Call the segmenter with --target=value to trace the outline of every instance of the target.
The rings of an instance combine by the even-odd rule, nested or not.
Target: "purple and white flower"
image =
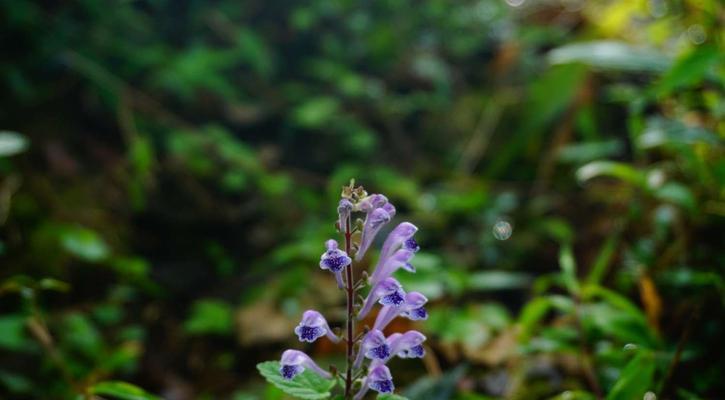
[[[391,355],[391,349],[386,338],[382,332],[374,329],[369,332],[364,336],[360,346],[360,351],[359,351],[354,364],[356,369],[360,367],[364,358],[367,358],[373,360],[387,360]]]
[[[421,333],[413,329],[402,334],[398,333],[392,334],[388,339],[391,356],[395,355],[401,358],[421,358],[426,354],[422,344],[427,338]]]
[[[416,253],[419,249],[417,242],[413,239],[413,235],[417,232],[418,228],[414,225],[408,222],[403,222],[391,231],[384,242],[380,253],[380,257],[370,280],[372,282],[376,282],[384,278],[387,271],[384,267],[390,258],[401,249],[405,250],[411,254]]]
[[[413,273],[415,272],[415,267],[410,262],[415,253],[413,251],[403,248],[401,248],[395,252],[392,256],[388,257],[384,263],[378,267],[370,281],[370,285],[374,285],[383,280],[391,276],[396,271],[401,268]]]
[[[335,335],[330,328],[324,316],[315,310],[308,310],[303,313],[301,321],[295,329],[295,333],[297,334],[300,341],[307,342],[312,342],[325,335],[334,343],[340,342],[340,338]]]
[[[285,351],[282,355],[280,362],[281,365],[279,370],[282,377],[287,380],[291,380],[306,369],[308,369],[316,373],[326,379],[331,379],[332,375],[318,366],[308,355],[301,351],[289,349]]]
[[[396,308],[404,304],[406,295],[400,283],[393,278],[389,277],[374,285],[368,294],[363,306],[358,315],[359,320],[363,319],[371,310],[375,302],[379,302],[383,306]]]
[[[344,198],[340,200],[337,211],[338,211],[338,226],[341,232],[345,233],[351,229],[348,225],[350,218],[350,216],[354,206],[350,200]]]
[[[395,207],[387,201],[385,196],[377,194],[373,194],[361,200],[358,204],[358,209],[366,213],[366,217],[364,223],[360,241],[360,245],[355,256],[355,260],[361,260],[372,243],[375,237],[382,227],[390,221],[396,212]]]
[[[400,315],[414,321],[427,319],[428,315],[424,306],[427,302],[427,298],[422,294],[418,292],[411,292],[406,294],[404,304],[397,307],[384,306],[382,310],[379,312],[374,325],[374,329],[382,330],[395,318]]]
[[[325,242],[326,251],[321,255],[320,268],[331,271],[335,276],[339,288],[343,288],[344,284],[342,276],[342,272],[344,268],[351,264],[352,260],[347,254],[346,252],[338,248],[338,244],[335,240],[331,239]]]
[[[363,384],[359,392],[355,395],[354,400],[361,400],[370,388],[371,389],[382,394],[389,393],[393,393],[394,389],[394,385],[390,371],[387,366],[380,364],[370,368],[367,376],[363,379]]]

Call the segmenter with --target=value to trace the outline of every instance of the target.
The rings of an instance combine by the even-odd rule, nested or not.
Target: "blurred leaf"
[[[644,174],[633,167],[625,163],[610,161],[593,161],[579,168],[576,172],[577,179],[581,184],[596,177],[604,176],[617,178],[641,187],[645,182]]]
[[[293,112],[292,116],[294,121],[301,126],[307,128],[319,128],[330,121],[338,112],[340,106],[338,100],[332,97],[316,97],[308,100],[297,107]]]
[[[719,143],[718,138],[713,134],[707,130],[697,126],[687,125],[680,121],[673,120],[660,117],[654,117],[647,120],[646,126],[644,131],[637,139],[637,146],[643,149],[648,149],[661,146],[698,143],[699,142],[711,144]]]
[[[104,345],[103,338],[100,331],[93,324],[88,317],[79,312],[74,312],[65,316],[62,322],[63,330],[63,334],[61,338],[62,343],[70,351],[74,351],[84,355],[93,360],[99,360],[104,357]]]
[[[677,60],[674,66],[664,74],[657,84],[653,86],[653,91],[660,96],[668,94],[677,89],[692,86],[701,82],[710,70],[721,62],[723,55],[722,51],[715,47],[715,46],[699,46],[689,53]]]
[[[218,300],[208,299],[196,301],[193,305],[191,314],[184,323],[184,328],[188,334],[228,334],[232,333],[233,327],[233,313],[232,308],[226,303]]]
[[[559,160],[563,162],[582,163],[604,158],[614,157],[621,154],[624,149],[623,143],[618,140],[614,139],[612,140],[593,142],[589,142],[569,144],[562,148],[558,153]]]
[[[107,244],[99,234],[92,230],[79,226],[74,227],[68,227],[61,232],[60,240],[63,248],[70,253],[86,261],[93,262],[103,261],[109,254],[110,250]]]
[[[24,136],[16,132],[8,131],[0,131],[0,157],[11,156],[22,152],[26,150],[29,145],[28,139]]]
[[[569,313],[574,311],[574,302],[568,297],[560,295],[548,295],[534,298],[525,305],[520,314],[518,322],[521,327],[519,339],[525,342],[530,338],[541,320],[547,315],[550,310],[557,309],[565,313]]]
[[[586,280],[587,284],[599,284],[605,275],[613,257],[621,235],[617,232],[608,236],[607,240],[605,242],[601,247],[599,252],[591,268]]]
[[[469,274],[467,281],[467,287],[471,290],[478,290],[482,291],[495,290],[503,290],[516,289],[526,287],[531,283],[531,277],[527,274],[518,272],[502,271],[482,271]]]
[[[622,308],[617,308],[607,303],[594,303],[592,304],[583,304],[580,309],[580,315],[584,326],[592,329],[608,337],[617,339],[623,343],[632,343],[647,347],[652,347],[655,343],[654,335],[647,323],[646,319],[643,319],[641,312],[635,314],[624,312]]]
[[[307,369],[291,380],[284,379],[279,373],[280,363],[276,361],[269,361],[257,364],[257,368],[263,377],[269,382],[286,393],[294,397],[307,400],[328,399],[331,395],[330,390],[335,386],[336,382],[334,379],[325,379]]]
[[[591,393],[579,390],[571,391],[568,390],[560,394],[549,399],[550,400],[595,400],[596,396]]]
[[[67,283],[51,278],[42,278],[38,283],[38,288],[44,290],[49,290],[61,292],[65,292],[69,291],[70,287]]]
[[[638,352],[622,371],[619,379],[615,384],[607,396],[606,400],[622,400],[641,399],[648,390],[652,389],[655,369],[655,364],[654,357],[650,354],[646,352]]]
[[[25,330],[25,317],[20,315],[2,315],[0,319],[0,348],[10,351],[28,351],[34,349],[34,344]]]
[[[696,211],[697,203],[696,199],[690,188],[683,184],[675,182],[669,182],[654,191],[654,196],[660,200],[674,204],[683,208],[689,211]]]
[[[148,393],[142,389],[130,383],[118,381],[103,381],[95,384],[88,389],[90,393],[103,396],[109,396],[121,400],[160,400],[160,398]]]
[[[408,400],[408,398],[395,394],[384,394],[382,395],[378,395],[377,398],[379,400]]]
[[[610,41],[594,41],[589,42],[570,44],[551,50],[548,55],[548,61],[553,64],[582,63],[595,68],[604,70],[634,72],[649,72],[658,73],[667,69],[672,61],[664,55],[652,49],[638,48],[622,42]]]
[[[572,249],[570,244],[563,244],[560,250],[559,259],[560,267],[562,271],[563,281],[568,291],[572,294],[577,294],[579,291],[579,285],[576,274],[576,267]]]
[[[452,370],[448,371],[438,378],[424,377],[419,379],[404,390],[402,394],[409,399],[422,400],[449,400],[455,391],[459,381],[463,378],[468,366],[460,365]]]
[[[28,378],[24,376],[7,371],[0,370],[0,384],[6,388],[12,393],[27,393],[31,391],[33,387],[33,382]]]

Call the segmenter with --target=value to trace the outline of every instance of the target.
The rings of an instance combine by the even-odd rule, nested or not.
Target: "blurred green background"
[[[420,290],[430,298],[430,320],[413,326],[428,335],[428,355],[423,362],[399,360],[391,365],[400,392],[412,400],[555,399],[725,399],[725,283],[725,73],[723,48],[725,12],[720,0],[398,0],[364,1],[159,0],[47,1],[1,0],[0,87],[0,399],[148,398],[139,388],[167,399],[283,400],[285,396],[259,376],[254,366],[292,347],[307,350],[325,365],[342,362],[342,350],[326,342],[302,347],[291,332],[303,309],[319,308],[336,327],[342,322],[344,301],[331,276],[317,267],[324,240],[332,236],[340,187],[354,177],[371,192],[385,193],[398,208],[397,222],[407,219],[420,226],[416,275],[397,274],[408,290]],[[394,331],[412,327],[399,322]]]

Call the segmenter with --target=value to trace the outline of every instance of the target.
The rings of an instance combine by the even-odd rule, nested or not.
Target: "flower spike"
[[[303,313],[302,319],[299,324],[295,329],[295,333],[297,334],[300,341],[305,342],[313,342],[319,338],[326,335],[333,343],[337,343],[341,340],[333,333],[324,317],[318,312],[314,310],[308,310]]]
[[[327,250],[322,254],[320,262],[320,268],[333,272],[336,278],[338,286],[341,290],[344,286],[342,275],[342,270],[346,267],[351,264],[352,260],[347,254],[346,252],[338,248],[338,244],[335,240],[331,239],[325,242],[325,245]]]
[[[283,353],[280,362],[281,366],[279,371],[283,378],[287,380],[291,380],[306,369],[309,369],[326,379],[331,379],[332,375],[318,366],[308,355],[301,351],[289,349]]]

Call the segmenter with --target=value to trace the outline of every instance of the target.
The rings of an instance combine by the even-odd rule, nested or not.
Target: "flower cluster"
[[[410,263],[419,247],[413,236],[419,228],[408,222],[402,222],[393,229],[384,241],[373,273],[360,281],[354,282],[353,260],[348,253],[354,252],[355,261],[362,260],[377,235],[395,216],[396,210],[384,195],[378,194],[367,195],[361,187],[351,185],[344,188],[338,208],[338,229],[345,238],[344,251],[335,239],[325,241],[325,250],[320,259],[320,268],[330,271],[335,277],[338,287],[347,293],[348,307],[346,337],[348,364],[342,378],[345,383],[345,398],[361,399],[370,389],[379,393],[392,393],[394,389],[393,378],[386,364],[392,357],[407,358],[422,358],[425,353],[423,343],[426,339],[424,335],[414,330],[385,336],[384,330],[397,316],[414,320],[426,320],[428,315],[425,308],[427,300],[423,294],[413,291],[407,293],[393,275],[399,268],[414,273],[416,268]],[[312,309],[304,312],[295,332],[301,342],[313,342],[324,336],[334,343],[344,340],[335,334],[322,314]],[[292,379],[306,369],[314,372],[327,379],[332,378],[332,374],[322,369],[306,353],[296,350],[286,350],[282,355],[279,372],[284,379]],[[373,327],[365,327],[361,335],[355,335],[354,320],[363,320],[372,311],[376,304],[380,305]],[[357,293],[366,283],[371,287],[362,304],[354,304]],[[364,220],[353,221],[353,213],[364,213]],[[360,386],[353,398],[353,388],[358,381]],[[353,376],[362,376],[357,382],[353,382]]]

